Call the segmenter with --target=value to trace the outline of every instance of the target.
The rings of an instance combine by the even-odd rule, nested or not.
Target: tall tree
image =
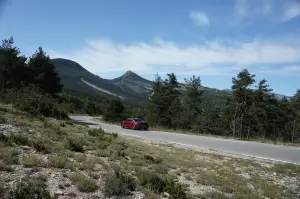
[[[11,38],[3,40],[0,47],[0,84],[1,88],[5,90],[11,88],[19,88],[23,85],[21,84],[26,84],[26,62],[27,58],[24,56],[20,56],[20,51],[17,47],[13,47],[14,41],[12,37]]]
[[[157,75],[155,80],[153,83],[152,88],[153,92],[151,96],[148,104],[148,108],[149,112],[148,117],[149,121],[153,124],[170,128],[176,128],[180,121],[180,113],[182,110],[181,101],[179,97],[180,93],[178,90],[178,86],[179,84],[176,77],[175,73],[169,73],[167,78],[163,81],[159,75]]]
[[[33,77],[32,82],[34,84],[40,87],[44,92],[52,94],[56,94],[62,91],[62,85],[60,82],[60,77],[58,73],[56,72],[54,64],[51,61],[49,56],[45,53],[41,47],[39,47],[35,54],[30,57],[28,65],[32,76]]]
[[[233,122],[233,136],[235,136],[237,132],[237,122],[239,122],[239,133],[240,137],[244,137],[244,118],[245,118],[248,111],[252,104],[253,100],[253,96],[252,94],[253,92],[250,87],[255,83],[255,78],[254,80],[255,75],[249,73],[247,69],[243,69],[237,76],[237,78],[232,78],[232,84],[233,82],[232,89],[233,101],[235,105],[235,108]]]
[[[201,102],[201,97],[203,93],[201,89],[201,82],[200,77],[197,77],[197,79],[194,75],[193,77],[189,79],[185,79],[185,90],[183,100],[184,112],[183,110],[182,117],[183,115],[184,128],[191,127],[195,121],[198,115],[201,114],[201,106],[200,108]]]

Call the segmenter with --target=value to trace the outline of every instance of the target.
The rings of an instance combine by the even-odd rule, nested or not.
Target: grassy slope
[[[145,198],[157,198],[167,192],[171,198],[230,198],[234,196],[241,198],[291,198],[299,191],[300,171],[300,166],[281,164],[275,164],[239,159],[175,148],[168,145],[160,145],[117,136],[116,134],[107,134],[99,130],[91,130],[87,127],[82,125],[76,125],[71,122],[54,120],[47,118],[32,118],[25,114],[6,106],[0,105],[0,123],[11,124],[5,131],[6,136],[0,136],[0,177],[0,189],[7,190],[6,187],[23,179],[46,185],[52,194],[56,193],[61,198],[68,197],[99,197],[117,195],[129,198],[145,195]],[[23,133],[7,133],[12,130]]]

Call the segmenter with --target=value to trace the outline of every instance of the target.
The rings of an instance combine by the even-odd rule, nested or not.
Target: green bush
[[[95,180],[86,176],[82,174],[78,174],[78,173],[71,176],[71,180],[75,183],[78,190],[82,192],[92,192],[96,191],[98,187]]]
[[[72,151],[76,152],[80,152],[82,153],[84,152],[84,148],[82,143],[80,139],[81,138],[69,138],[67,142],[67,148]]]
[[[134,185],[132,180],[125,179],[128,177],[120,176],[120,174],[116,175],[118,174],[112,172],[112,173],[107,174],[107,175],[105,178],[104,194],[106,197],[119,196],[125,196],[129,194],[130,193],[129,190],[131,189],[135,189],[135,183]]]
[[[106,135],[105,134],[105,131],[100,127],[97,129],[89,129],[88,131],[88,135],[95,137],[102,136]]]
[[[155,172],[148,171],[142,170],[144,171],[140,171],[137,175],[141,183],[141,185],[155,192],[155,193],[159,193],[163,192],[165,187],[166,187],[166,183],[163,178],[162,175],[154,173]]]
[[[19,183],[16,188],[10,191],[8,199],[55,199],[55,197],[51,197],[50,193],[47,191],[45,187],[39,186],[29,183]]]
[[[11,133],[10,137],[11,141],[18,145],[29,146],[31,146],[32,143],[30,139],[26,136],[19,133]]]
[[[0,150],[0,159],[3,163],[3,164],[7,165],[18,164],[19,162],[19,161],[18,157],[19,153],[16,149],[9,147],[1,147]]]
[[[39,89],[33,86],[29,87],[24,87],[20,89],[12,89],[7,91],[5,95],[5,102],[13,104],[15,107],[23,111],[25,111],[32,115],[36,116],[41,115],[48,117],[52,117],[58,119],[67,119],[69,118],[66,112],[58,107],[57,99],[52,96],[47,94],[43,94]]]
[[[186,189],[183,185],[179,183],[172,177],[168,175],[164,175],[155,173],[156,172],[143,170],[137,173],[137,175],[141,183],[141,185],[152,191],[156,192],[154,193],[159,193],[166,192],[170,194],[170,199],[186,199],[189,197],[185,194]]]
[[[25,167],[36,167],[34,166],[40,167],[45,166],[45,161],[44,163],[43,159],[38,156],[34,154],[30,154],[28,155],[24,155],[22,159],[22,162]]]
[[[51,157],[50,155],[49,161],[51,166],[56,168],[60,168],[61,169],[66,167],[67,163],[67,157],[63,156],[56,155],[52,155]]]
[[[51,148],[49,142],[51,141],[49,140],[47,141],[41,138],[36,138],[38,139],[34,140],[32,144],[35,149],[39,152],[41,152],[46,154],[51,152]]]

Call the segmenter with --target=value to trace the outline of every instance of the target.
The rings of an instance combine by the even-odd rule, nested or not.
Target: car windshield
[[[145,122],[143,120],[139,119],[134,119],[135,122]]]

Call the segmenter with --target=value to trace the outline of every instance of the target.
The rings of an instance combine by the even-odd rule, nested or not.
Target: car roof
[[[127,118],[127,120],[141,120],[143,119],[137,118]]]

